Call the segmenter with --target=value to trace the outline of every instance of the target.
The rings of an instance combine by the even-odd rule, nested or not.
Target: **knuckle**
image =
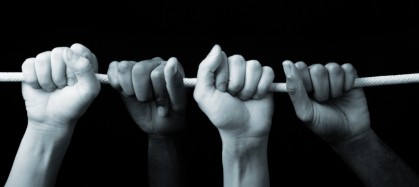
[[[335,73],[333,74],[340,73],[342,71],[342,67],[338,64],[334,62],[330,62],[332,63],[328,63],[325,67],[330,73]]]
[[[263,69],[263,73],[267,75],[265,76],[268,76],[268,78],[273,79],[275,78],[275,74],[272,68],[268,66],[265,66],[261,69]]]
[[[28,58],[22,63],[21,67],[22,71],[24,71],[28,69],[33,68],[33,63],[34,65],[35,58]]]
[[[40,62],[47,61],[51,58],[50,57],[51,52],[50,51],[46,51],[44,52],[39,53],[36,57],[35,56],[37,62]]]
[[[310,69],[310,73],[314,75],[322,75],[326,73],[326,70],[324,66],[320,64],[315,64],[311,66]]]
[[[259,61],[255,60],[249,60],[248,62],[247,60],[247,65],[254,68],[261,68],[262,67]]]
[[[236,64],[241,64],[245,62],[245,60],[243,56],[241,55],[236,54],[231,56],[228,58],[229,63]]]
[[[164,73],[161,69],[157,68],[151,72],[150,77],[152,79],[159,79],[163,77],[164,77]]]
[[[295,63],[295,67],[296,65],[297,69],[301,69],[299,70],[307,68],[307,66],[303,61],[299,61]]]
[[[126,61],[120,61],[122,62],[118,63],[117,70],[118,68],[118,72],[129,72],[132,66],[130,62]]]

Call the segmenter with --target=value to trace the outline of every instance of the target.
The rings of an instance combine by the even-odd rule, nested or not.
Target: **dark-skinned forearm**
[[[371,130],[365,134],[355,138],[348,142],[332,146],[332,147],[343,160],[354,172],[367,187],[415,187],[419,186],[419,176],[388,146]]]
[[[148,161],[149,181],[150,187],[181,187],[185,186],[185,177],[184,164],[182,156],[181,137],[179,136],[161,136],[149,135],[148,152]]]

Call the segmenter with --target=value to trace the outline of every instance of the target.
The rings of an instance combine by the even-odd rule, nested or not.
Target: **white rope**
[[[368,77],[358,78],[355,80],[354,87],[366,87],[386,85],[406,84],[411,83],[419,83],[419,73],[411,73],[413,74],[408,74],[392,75],[382,76]],[[20,72],[0,72],[0,82],[19,82],[23,81],[23,74]],[[287,92],[286,83],[273,83],[271,86],[271,90],[275,92]],[[194,87],[196,84],[196,78],[184,78],[184,83],[185,87]],[[102,83],[109,84],[108,78],[106,74],[96,74],[97,79]]]

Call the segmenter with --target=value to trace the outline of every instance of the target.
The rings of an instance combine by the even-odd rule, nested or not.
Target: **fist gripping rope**
[[[355,79],[354,87],[368,87],[386,85],[406,84],[411,83],[419,83],[419,73],[413,73],[411,74],[390,75],[384,76],[364,77]],[[20,72],[0,72],[0,82],[19,82],[23,81],[23,74]],[[271,91],[276,92],[287,92],[286,83],[272,83],[271,87]],[[185,87],[194,87],[196,84],[196,78],[184,78],[184,83]],[[101,83],[105,84],[109,84],[108,78],[106,74],[96,74],[96,76]]]

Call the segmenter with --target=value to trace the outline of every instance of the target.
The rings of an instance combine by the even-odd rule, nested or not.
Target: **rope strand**
[[[380,76],[368,77],[358,78],[355,80],[354,87],[367,87],[387,85],[405,84],[412,83],[419,83],[419,73],[413,73],[411,74],[389,75],[384,76]],[[0,72],[0,82],[19,82],[23,81],[23,74],[20,72]],[[287,92],[286,83],[272,83],[271,87],[271,91],[276,92]],[[184,78],[184,83],[185,87],[194,87],[196,84],[196,78]],[[106,74],[96,74],[97,79],[104,84],[109,84],[108,78]]]

